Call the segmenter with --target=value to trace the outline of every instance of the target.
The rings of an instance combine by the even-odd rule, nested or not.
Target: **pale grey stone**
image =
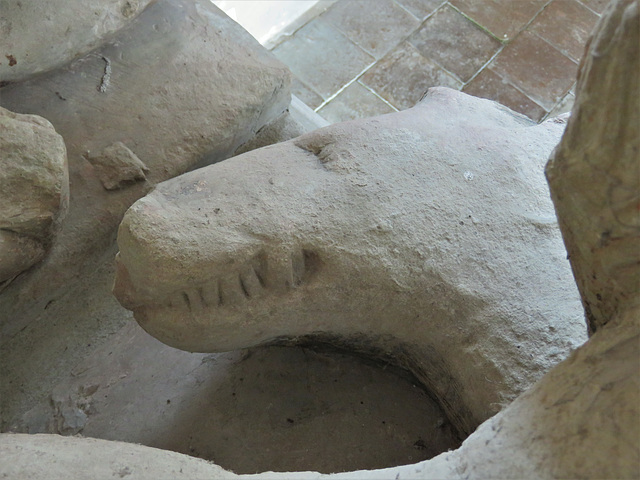
[[[365,120],[333,125],[289,141],[254,151],[165,182],[130,208],[120,226],[118,240],[120,248],[115,292],[121,303],[132,311],[145,330],[170,345],[190,351],[224,351],[266,343],[282,337],[314,336],[352,349],[381,351],[408,367],[433,391],[460,431],[468,433],[510,401],[587,338],[583,315],[543,174],[544,164],[564,130],[564,123],[553,121],[538,126],[498,104],[444,88],[436,88],[414,109]]]
[[[68,205],[69,188],[66,149],[62,138],[48,121],[34,115],[22,115],[0,108],[0,282],[10,279],[42,259],[50,246]]]
[[[637,0],[619,0],[611,3],[603,15],[581,66],[575,106],[564,136],[546,169],[554,203],[593,335],[591,339],[503,411],[479,427],[458,450],[441,455],[416,467],[421,478],[640,478],[640,377],[638,371],[640,341],[640,252],[637,201],[640,184],[637,135],[640,125],[640,10]],[[615,196],[620,188],[626,195]]]
[[[315,112],[298,98],[292,94],[292,100],[288,110],[275,120],[258,131],[255,137],[235,151],[235,155],[276,143],[282,142],[323,127],[328,125],[327,121]]]
[[[54,292],[80,277],[80,268],[94,269],[91,262],[113,241],[115,230],[127,208],[159,182],[193,169],[231,156],[238,146],[249,141],[260,128],[280,115],[290,103],[290,72],[245,31],[207,0],[159,0],[150,4],[135,19],[111,35],[95,50],[58,69],[0,88],[0,105],[17,112],[38,114],[48,119],[65,140],[68,149],[69,173],[73,186],[67,218],[56,243],[38,271],[13,283],[0,297],[0,323],[8,334],[25,326],[16,320],[26,318],[24,301],[29,298],[29,308],[42,309]],[[130,155],[113,154],[121,143],[146,165],[147,171]],[[104,157],[92,165],[84,156]],[[106,158],[113,166],[107,174],[105,168]],[[128,164],[127,171],[122,170],[122,161]],[[124,180],[128,188],[118,188]]]
[[[638,433],[640,429],[640,378],[637,374],[638,342],[640,335],[640,296],[615,276],[632,280],[640,268],[634,260],[636,218],[627,207],[628,197],[616,202],[601,196],[603,186],[613,186],[611,195],[617,200],[616,187],[633,185],[634,178],[620,179],[618,175],[637,160],[637,143],[626,135],[638,123],[638,88],[597,89],[618,76],[609,75],[622,69],[631,85],[638,83],[638,1],[618,0],[606,10],[584,65],[572,122],[548,169],[557,210],[570,250],[584,251],[593,246],[594,237],[578,234],[592,229],[586,219],[596,219],[595,226],[612,223],[616,241],[605,244],[592,255],[571,256],[582,294],[587,299],[604,286],[608,287],[589,319],[595,332],[590,339],[499,414],[482,424],[458,449],[421,463],[378,470],[326,475],[313,472],[269,473],[241,477],[202,460],[151,448],[100,440],[42,435],[0,435],[1,474],[10,478],[61,479],[72,477],[107,478],[130,475],[140,479],[195,478],[317,480],[321,479],[348,480],[426,479],[547,478],[639,478],[640,472]],[[369,172],[367,163],[355,162],[341,145],[351,137],[333,134],[334,144],[327,145],[330,128],[290,146],[292,150],[306,145],[315,167],[302,161],[306,171],[332,175],[349,163],[353,169],[342,174],[360,177]],[[590,142],[593,136],[597,145],[602,138],[622,138],[614,149],[607,144],[589,164],[580,145]],[[246,249],[250,224],[218,221],[220,227],[237,233],[235,246]],[[531,135],[527,148],[541,148],[539,141],[554,129],[552,121],[535,128],[521,125],[520,133],[526,136],[532,128],[539,136]],[[167,189],[146,206],[149,219],[156,210],[171,209]],[[480,127],[464,129],[467,137],[483,138],[501,115],[496,115]],[[468,168],[461,172],[465,192],[487,172]],[[246,305],[237,308],[249,314],[241,328],[264,329],[247,300]],[[512,176],[506,176],[489,197],[518,189]],[[591,268],[606,275],[598,284],[580,280],[580,272]],[[287,215],[274,232],[296,239]],[[513,142],[504,142],[491,153],[506,149],[517,159],[521,153]],[[495,230],[495,244],[509,250],[514,244],[504,240],[502,231]],[[454,336],[464,336],[466,332],[453,322],[444,326]],[[274,189],[287,184],[285,175],[266,180]],[[352,248],[348,231],[341,237],[334,237],[335,243]],[[321,321],[341,312],[326,302],[327,314],[315,318]],[[291,287],[282,289],[282,302],[294,302]],[[537,203],[518,205],[521,215],[541,206]],[[462,237],[450,229],[437,231],[457,242]],[[360,236],[362,247],[374,250],[368,234]],[[443,166],[435,164],[429,173],[438,181]],[[235,195],[244,196],[251,190],[235,183]],[[344,282],[338,286],[357,293],[358,284]],[[356,225],[361,225],[363,210],[353,209]],[[187,211],[190,230],[197,222],[193,211]],[[468,264],[471,281],[476,280],[477,266]],[[455,157],[447,156],[441,163],[456,167]],[[382,230],[398,235],[394,224],[386,224]],[[434,235],[427,229],[419,229],[413,237]],[[607,110],[607,102],[621,107],[616,114]],[[531,181],[513,162],[510,174],[519,173]],[[219,252],[231,252],[233,245],[218,245]],[[550,303],[546,315],[556,314],[557,305]],[[512,213],[516,206],[504,201],[503,209]],[[538,218],[537,225],[541,230],[553,229]],[[303,269],[284,269],[284,273],[293,270],[304,281]],[[395,278],[398,283],[413,278],[411,270],[407,276]],[[468,252],[456,249],[464,265]],[[518,285],[515,281],[504,292],[511,295]],[[355,206],[367,195],[352,195]],[[491,144],[483,144],[476,155],[491,149]],[[466,363],[468,369],[478,373],[478,364]],[[137,302],[142,297],[134,291],[129,301]],[[533,220],[527,215],[516,231]],[[311,281],[297,286],[297,291],[309,288]],[[449,112],[461,107],[454,102],[449,102]],[[504,122],[505,134],[516,125]],[[523,291],[524,297],[540,294],[536,291]],[[186,321],[198,320],[197,315],[186,314]],[[351,266],[355,266],[345,251],[341,253]],[[307,210],[312,226],[315,210]],[[561,183],[566,163],[568,180]],[[586,115],[592,111],[605,111],[604,115]],[[396,322],[395,331],[402,330],[404,323]],[[380,129],[381,125],[369,123],[369,129]],[[550,283],[558,281],[548,269]],[[317,197],[323,200],[323,191],[316,189]],[[236,208],[256,207],[248,202]],[[354,276],[362,277],[362,270],[354,270]],[[386,205],[374,205],[385,213]],[[456,356],[462,350],[443,353]],[[234,161],[241,164],[249,154]],[[399,128],[412,129],[400,121]],[[519,319],[530,319],[527,311]],[[328,211],[333,203],[321,205]],[[529,200],[543,198],[531,194]],[[607,131],[612,137],[598,136]],[[479,116],[490,113],[484,108]],[[606,58],[613,64],[610,71]]]
[[[127,478],[139,480],[191,480],[198,479],[219,480],[239,477],[207,461],[178,453],[127,443],[88,438],[41,434],[32,435],[16,434],[0,434],[0,449],[3,459],[0,470],[7,478],[19,479],[21,478],[58,480],[74,478],[109,479]]]
[[[121,188],[126,185],[132,183],[146,180],[145,172],[149,171],[145,164],[128,148],[121,142],[116,142],[105,149],[101,154],[93,155],[89,151],[85,156],[94,167],[105,189],[110,190]]]
[[[553,369],[529,390],[501,412],[480,426],[457,451],[442,454],[415,467],[421,478],[483,479],[492,478],[639,478],[640,472],[638,433],[640,429],[640,378],[637,373],[638,345],[640,338],[640,309],[634,308],[611,320],[611,324],[597,333],[566,360]]]
[[[0,282],[4,282],[13,278],[39,261],[45,256],[46,250],[43,243],[28,236],[23,235],[7,230],[0,229]],[[0,284],[0,292],[5,285]]]
[[[303,102],[299,98],[292,94],[292,99],[289,111],[292,117],[292,120],[299,124],[301,129],[306,133],[329,125],[329,123]]]

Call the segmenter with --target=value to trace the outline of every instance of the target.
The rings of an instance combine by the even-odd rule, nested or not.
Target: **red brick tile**
[[[556,0],[548,5],[527,30],[535,33],[556,47],[574,60],[579,61],[584,53],[586,42],[599,17],[590,10],[575,0]]]
[[[418,19],[422,20],[432,13],[440,6],[444,3],[444,0],[396,0],[398,4],[402,5],[405,9],[412,13]]]
[[[386,56],[365,74],[361,78],[361,82],[376,91],[380,96],[399,109],[405,109],[414,106],[421,98],[428,88],[435,86],[445,86],[457,89],[462,88],[462,83],[432,61],[423,57],[415,47],[406,41],[395,50]]]
[[[375,0],[375,4],[370,0],[340,0],[325,13],[322,18],[344,33],[351,41],[376,58],[381,58],[414,30],[418,27],[419,21],[412,15],[392,0]]]
[[[536,35],[525,31],[516,38],[512,44],[506,46],[489,67],[494,72],[511,84],[516,86],[530,98],[547,110],[552,109],[560,99],[570,90],[576,79],[578,65],[554,47]]]
[[[290,38],[286,40],[273,49],[272,53],[287,66],[296,77],[326,100],[341,88],[360,74],[365,68],[374,63],[374,59],[351,41],[341,32],[320,17],[312,21],[299,30]]]
[[[479,28],[450,6],[443,6],[433,16],[426,20],[423,26],[407,40],[415,46],[423,56],[434,60],[448,71],[454,74],[464,82],[469,80],[501,47],[501,43]]]
[[[361,84],[355,81],[333,99],[317,111],[320,115],[331,123],[335,123],[350,120],[375,116],[393,112],[394,109]]]
[[[540,121],[547,112],[547,111],[494,72],[488,69],[485,69],[468,84],[463,89],[464,92],[478,97],[490,99],[508,107],[513,110],[523,114],[535,121]]]
[[[296,96],[301,100],[308,106],[313,109],[317,108],[319,106],[324,102],[321,96],[315,92],[314,92],[312,88],[306,85],[301,81],[294,77],[292,80],[291,89],[291,93]]]
[[[589,8],[596,13],[602,14],[604,10],[610,2],[610,0],[579,0],[582,4]]]
[[[450,3],[501,40],[509,40],[515,37],[536,15],[541,10],[548,0],[450,0]]]
[[[575,95],[570,92],[560,101],[548,115],[547,118],[551,118],[571,111],[573,107],[575,100]]]

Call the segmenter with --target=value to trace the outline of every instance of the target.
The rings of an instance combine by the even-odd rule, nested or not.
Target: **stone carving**
[[[239,147],[234,153],[234,156],[259,148],[297,137],[303,134],[330,125],[327,121],[321,117],[299,99],[292,94],[291,104],[286,112],[258,131],[253,139]]]
[[[117,226],[127,208],[157,183],[196,167],[227,158],[239,146],[252,138],[257,130],[279,116],[290,105],[289,71],[246,32],[207,0],[160,0],[151,3],[124,27],[113,33],[98,48],[51,72],[0,87],[0,105],[17,112],[37,114],[47,118],[64,138],[68,148],[69,172],[72,186],[69,212],[58,241],[35,277],[22,278],[0,297],[0,323],[6,323],[2,317],[6,315],[14,324],[9,327],[9,335],[25,326],[14,320],[24,316],[26,308],[42,309],[61,287],[69,288],[70,282],[82,275],[81,268],[94,269],[96,259],[114,239]]]
[[[330,126],[288,142],[260,149],[163,183],[129,209],[120,227],[118,267],[114,293],[148,332],[172,346],[192,351],[223,351],[309,335],[355,349],[379,351],[410,368],[434,391],[461,431],[468,434],[587,338],[583,317],[544,178],[543,166],[566,125],[559,119],[538,126],[494,103],[445,88],[436,88],[414,109],[376,118]]]
[[[0,107],[0,283],[9,280],[42,259],[50,246],[68,205],[69,187],[65,144],[49,122],[35,115],[18,115]]]
[[[547,175],[577,283],[582,296],[590,331],[596,331],[637,300],[640,289],[640,225],[640,122],[638,112],[640,97],[638,46],[640,42],[640,26],[637,2],[627,1],[611,13],[612,20],[605,24],[591,40],[590,54],[585,57],[581,66],[578,87],[582,94],[578,97],[563,141],[558,147],[547,168]],[[594,205],[599,206],[598,214],[594,215]],[[571,196],[569,192],[582,192]]]
[[[424,466],[424,478],[441,477],[464,478],[640,478],[640,377],[637,372],[640,349],[640,163],[640,7],[638,0],[618,0],[610,4],[600,21],[581,64],[574,108],[565,134],[546,168],[554,203],[592,334],[591,339],[506,409],[481,426],[457,451],[439,456]]]
[[[631,135],[633,126],[638,124],[640,112],[640,96],[638,91],[640,46],[638,39],[640,17],[638,0],[619,0],[612,3],[605,12],[581,68],[581,75],[576,97],[576,109],[566,134],[547,169],[556,208],[571,255],[571,262],[577,277],[593,334],[587,343],[579,348],[549,372],[527,392],[502,411],[479,427],[458,450],[442,454],[430,460],[416,464],[369,472],[362,471],[333,475],[322,475],[312,472],[278,473],[277,478],[303,480],[333,478],[342,480],[404,478],[437,478],[466,479],[505,478],[640,478],[640,446],[637,441],[640,430],[640,378],[637,374],[640,334],[640,292],[620,279],[634,282],[640,268],[636,258],[637,233],[635,212],[626,206],[640,187],[637,183],[639,177],[626,175],[637,163],[637,138]],[[486,168],[496,166],[491,162],[482,159],[496,159],[496,152],[511,152],[510,176],[488,176],[484,170],[454,163],[457,157],[447,156],[440,163],[429,163],[431,178],[441,182],[447,177],[440,175],[447,167],[459,170],[466,182],[483,181],[485,177],[502,180],[499,190],[487,192],[487,198],[517,191],[519,183],[536,178],[519,171],[523,155],[536,149],[548,148],[549,136],[558,135],[552,122],[537,127],[521,126],[516,141],[504,141],[512,138],[515,120],[502,112],[492,115],[486,105],[439,89],[421,105],[412,111],[406,112],[406,118],[396,115],[370,120],[363,125],[377,133],[366,140],[367,149],[377,154],[390,152],[382,149],[383,145],[369,142],[376,135],[384,135],[385,119],[396,118],[398,124],[393,136],[388,138],[398,145],[400,156],[385,156],[392,167],[382,168],[387,177],[378,176],[377,180],[404,178],[409,189],[413,186],[409,173],[421,174],[398,161],[409,152],[403,139],[412,135],[417,129],[429,127],[433,136],[429,138],[432,143],[422,141],[424,137],[414,136],[429,153],[436,147],[462,150],[462,146],[476,144],[477,162]],[[179,241],[181,232],[187,238],[191,237],[185,233],[197,230],[197,225],[209,219],[209,214],[222,215],[215,223],[219,232],[234,243],[220,245],[213,242],[206,247],[213,247],[216,259],[225,254],[232,268],[236,248],[242,251],[252,248],[250,223],[238,222],[237,226],[224,219],[228,213],[223,208],[231,208],[223,195],[209,191],[215,182],[205,177],[200,185],[187,175],[191,181],[183,184],[184,192],[175,189],[177,183],[160,186],[161,192],[138,204],[126,221],[122,229],[123,248],[119,276],[119,297],[132,308],[141,309],[147,299],[156,300],[155,296],[166,282],[181,286],[187,285],[190,279],[183,276],[179,268],[169,264],[173,272],[156,282],[145,282],[135,274],[144,269],[165,273],[159,268],[169,260],[164,256],[173,249],[168,242],[159,242],[162,223],[175,204],[184,204],[187,208],[182,231],[178,230],[170,237]],[[0,435],[0,451],[5,462],[0,465],[0,472],[6,476],[53,479],[86,476],[96,478],[131,475],[142,479],[173,478],[250,478],[224,471],[214,465],[195,458],[145,447],[100,440],[40,435],[6,435]],[[301,168],[313,178],[344,176],[347,181],[318,182],[324,189],[319,188],[307,195],[296,198],[304,208],[305,220],[299,225],[314,225],[313,214],[327,212],[331,219],[340,219],[343,197],[332,198],[325,190],[335,191],[337,187],[353,192],[350,204],[359,205],[364,196],[356,187],[365,188],[362,178],[376,181],[369,163],[361,158],[349,158],[349,149],[339,147],[353,139],[353,131],[364,123],[356,122],[339,128],[321,131],[281,146],[271,147],[220,165],[216,169],[229,165],[243,165],[247,158],[274,157],[285,147],[295,157],[302,147],[308,152],[297,168],[292,162],[289,172],[275,176],[273,172],[265,176],[264,185],[256,180],[252,186],[266,192],[271,188],[286,192],[296,191],[291,185],[301,188],[304,182],[297,180],[292,173]],[[290,263],[302,266],[310,265],[314,268],[283,268],[273,271],[267,269],[264,278],[271,279],[271,286],[282,303],[291,303],[296,310],[296,293],[310,288],[321,279],[334,258],[314,245],[304,244],[293,252],[303,251],[302,260]],[[508,252],[514,245],[511,240],[533,223],[542,233],[554,228],[540,221],[542,216],[531,217],[532,210],[543,211],[542,195],[529,197],[535,203],[515,206],[505,201],[505,210],[523,221],[513,224],[512,232],[484,229],[477,234],[496,236],[496,245],[500,245]],[[387,252],[372,240],[368,230],[339,231],[329,222],[315,225],[328,229],[327,237],[333,236],[334,244],[345,245],[351,249],[336,255],[342,257],[353,273],[352,278],[362,278],[363,269],[349,256],[359,235],[361,247],[374,253]],[[154,304],[159,311],[148,319],[156,322],[173,309],[181,309],[184,313],[184,328],[197,321],[202,323],[196,327],[203,331],[212,328],[212,317],[194,314],[195,304],[186,290],[187,298],[172,300],[171,309],[165,309],[158,300]],[[382,181],[374,189],[385,202],[372,205],[370,209],[352,209],[351,213],[358,219],[357,226],[380,223],[380,219],[369,212],[381,211],[385,214],[405,190],[384,190]],[[216,308],[232,313],[234,308],[252,315],[244,317],[246,324],[235,325],[236,328],[252,327],[257,332],[252,341],[260,341],[259,311],[250,304],[263,304],[268,298],[259,300],[243,299],[244,290],[240,284],[239,307],[234,307],[231,299]],[[270,245],[272,238],[290,239],[289,247],[295,245],[297,228],[292,228],[292,216],[278,216],[285,212],[275,210],[273,217],[268,217],[266,212],[251,221],[274,218],[280,222],[268,223],[278,235],[257,237],[256,242]],[[408,223],[395,218],[386,225],[386,232],[404,240],[424,235],[427,240],[433,235],[429,229],[414,231],[407,229]],[[195,208],[180,198],[211,194],[218,206],[211,205],[205,218],[198,217]],[[447,107],[436,120],[427,121],[424,127],[416,126],[407,119],[413,119],[420,108],[438,109],[439,101]],[[474,115],[485,118],[485,123],[465,123],[464,136],[451,123],[451,117],[456,118],[456,109],[471,108],[465,115],[473,119]],[[160,260],[157,265],[150,265],[144,256],[136,255],[126,258],[127,251],[131,254],[143,241],[158,249],[148,257]],[[330,315],[342,315],[330,298],[323,296],[323,300],[328,314],[315,316],[316,326],[325,327]],[[173,342],[196,342],[191,335],[180,336],[181,329],[171,330],[165,327],[162,333]],[[502,124],[502,143],[498,145],[478,142],[496,129]],[[452,127],[456,142],[447,145],[438,134],[441,123],[443,128]],[[467,238],[451,228],[434,230],[440,234],[458,242]],[[248,194],[248,184],[244,190],[242,182],[228,186],[228,192],[243,198]],[[257,199],[248,198],[248,202],[235,206],[242,213],[256,210]],[[465,330],[459,328],[455,318],[447,323],[451,336],[464,336]],[[468,262],[470,266],[468,281],[481,279],[482,268]],[[627,88],[603,88],[612,78],[624,78]],[[362,298],[363,293],[357,290],[360,283],[335,282],[339,288],[343,286]],[[416,276],[402,263],[403,271],[409,271],[408,275],[394,277],[400,287]],[[425,341],[415,323],[409,323],[408,337],[412,334],[421,342]],[[457,198],[466,206],[464,193],[475,193],[464,181]],[[260,257],[248,256],[255,261],[256,272],[275,263],[270,262],[260,265]],[[297,328],[293,323],[279,325],[284,335]],[[233,341],[234,337],[204,338],[203,343],[218,341]],[[394,258],[383,272],[394,273],[398,259]],[[395,335],[401,334],[405,324],[399,322],[393,325]],[[512,295],[518,280],[515,276],[511,285],[503,291]],[[477,222],[491,220],[492,210],[487,210]],[[196,251],[196,242],[184,246],[186,254]],[[348,307],[348,299],[336,288],[330,292],[343,297],[341,301]],[[403,244],[393,245],[408,259],[416,258],[402,250]],[[271,472],[261,475],[251,475],[253,479],[274,478]],[[375,317],[380,304],[372,303],[370,316]],[[625,140],[613,149],[610,139],[618,138]],[[534,236],[530,249],[542,248],[535,242],[542,237]],[[590,270],[596,273],[596,278],[587,279],[583,275]],[[436,205],[442,210],[450,204],[441,199]],[[311,260],[304,263],[304,251],[314,253],[317,257],[306,255]],[[176,266],[188,260],[190,255],[176,259]],[[602,238],[602,227],[611,229],[611,234]],[[470,254],[464,250],[458,250],[462,261]],[[443,283],[452,272],[443,268]],[[467,368],[479,372],[476,364],[466,363]],[[228,179],[232,178],[233,169],[223,170]],[[540,336],[545,332],[539,321],[536,327]],[[409,209],[405,213],[412,213],[419,210],[420,204]],[[620,110],[608,111],[608,105],[619,106]],[[524,293],[520,305],[525,305],[529,300]],[[520,262],[508,265],[517,272]],[[199,272],[196,268],[193,280],[197,285]],[[269,208],[278,208],[278,202],[269,202]],[[556,306],[552,305],[546,314],[554,314]],[[157,226],[150,225],[151,218],[159,221]],[[491,206],[491,201],[482,198],[484,205]],[[322,209],[311,208],[315,200]],[[604,112],[604,115],[589,115],[589,112]],[[550,283],[556,283],[551,273],[548,278]],[[206,266],[210,258],[202,257],[202,261]],[[436,328],[429,332],[435,335],[440,333]],[[466,343],[465,350],[473,349],[472,345]],[[398,289],[394,294],[402,296],[402,290]],[[463,221],[453,216],[453,223]],[[146,239],[142,237],[146,232],[152,234]],[[527,147],[524,154],[518,145]],[[515,321],[511,326],[515,329],[519,326]],[[492,353],[502,359],[496,349]],[[491,263],[494,270],[500,263]],[[485,157],[487,149],[493,155]],[[572,145],[587,147],[573,149]],[[195,236],[192,240],[200,240],[201,236]],[[380,282],[384,282],[386,277],[380,276]],[[336,331],[340,326],[330,325]],[[598,303],[590,302],[594,296]],[[187,299],[192,305],[187,309]],[[430,218],[427,211],[423,218]],[[233,238],[228,232],[236,232]],[[244,329],[240,335],[248,335]],[[411,299],[406,305],[418,300]],[[248,293],[252,289],[245,286]],[[623,194],[617,191],[621,187]]]
[[[121,142],[116,142],[108,147],[99,155],[93,155],[89,152],[84,157],[94,166],[103,185],[106,190],[114,190],[135,182],[146,180],[145,172],[149,171],[145,164],[129,149]]]

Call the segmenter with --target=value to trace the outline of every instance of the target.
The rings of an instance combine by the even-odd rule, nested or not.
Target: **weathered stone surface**
[[[68,205],[69,188],[66,149],[62,138],[47,120],[33,115],[22,115],[0,108],[0,282],[10,279],[40,260],[51,245],[55,233]]]
[[[145,172],[149,171],[145,164],[128,148],[121,142],[117,142],[106,148],[101,154],[95,155],[88,153],[86,156],[87,160],[94,166],[101,181],[105,189],[112,190],[122,187],[134,182],[146,180]]]
[[[640,377],[637,370],[640,353],[640,291],[637,280],[640,270],[637,230],[626,219],[635,215],[627,202],[612,200],[617,188],[629,187],[638,194],[638,125],[640,114],[639,22],[640,14],[638,0],[617,0],[607,8],[595,33],[583,62],[576,94],[576,104],[567,130],[547,168],[554,203],[566,242],[593,334],[588,342],[546,375],[531,389],[482,426],[457,450],[424,463],[420,469],[422,478],[640,478]],[[602,238],[602,230],[611,228],[611,236]]]
[[[637,374],[640,311],[628,311],[626,317],[598,332],[587,343],[547,374],[530,390],[501,412],[480,426],[459,449],[416,464],[371,471],[360,471],[329,475],[310,472],[275,473],[270,472],[259,475],[237,475],[197,458],[138,445],[84,438],[49,435],[0,435],[0,473],[12,478],[29,478],[35,480],[53,480],[71,478],[109,478],[117,468],[128,468],[133,479],[180,478],[179,471],[187,478],[210,478],[268,480],[384,480],[396,478],[420,479],[553,478],[639,478],[640,460],[638,442],[640,411],[640,378]]]
[[[49,74],[4,87],[0,101],[5,107],[16,111],[40,114],[51,121],[69,145],[69,157],[81,154],[98,154],[117,142],[122,142],[149,167],[151,183],[185,172],[206,155],[212,161],[222,159],[247,140],[264,124],[281,114],[289,104],[289,74],[286,68],[261,47],[243,30],[208,1],[188,0],[162,0],[149,5],[143,12],[96,50]]]
[[[141,12],[151,0],[66,0],[62,2],[43,2],[36,0],[1,0],[0,5],[0,39],[0,83],[7,82],[20,81],[32,75],[52,70],[97,47],[105,36],[120,29]]]
[[[3,460],[0,469],[0,474],[11,479],[29,478],[34,480],[47,479],[52,480],[73,479],[96,479],[127,478],[133,480],[141,480],[208,479],[213,480],[239,477],[207,461],[180,454],[134,444],[78,437],[64,437],[56,435],[45,435],[1,434],[0,439],[0,450]]]
[[[238,155],[259,148],[292,139],[301,135],[329,125],[327,121],[300,100],[296,96],[292,95],[292,100],[288,110],[279,117],[258,131],[253,139],[239,147],[233,154]]]
[[[640,472],[640,378],[637,374],[640,340],[640,311],[637,294],[622,301],[617,300],[617,285],[611,298],[603,297],[603,310],[611,308],[610,301],[614,301],[619,312],[607,322],[598,314],[593,316],[597,329],[588,342],[549,372],[530,390],[497,415],[479,427],[458,450],[443,454],[429,461],[382,470],[352,472],[335,475],[321,475],[313,472],[273,473],[243,477],[254,479],[283,479],[387,480],[391,478],[437,478],[466,479],[507,478],[639,478]],[[189,478],[239,478],[231,472],[223,472],[200,460],[144,447],[86,439],[51,436],[1,435],[0,452],[5,462],[0,463],[0,473],[38,479],[81,477],[89,472],[91,477],[131,474],[131,478],[156,479],[171,471],[171,478],[179,478],[180,470]],[[599,190],[598,182],[609,185],[611,178],[608,172],[618,172],[619,165],[627,165],[638,153],[621,144],[621,155],[608,154],[599,158],[602,174],[586,185],[579,181],[564,184],[564,197],[554,196],[561,224],[571,221],[563,217],[564,203],[581,202],[572,198],[590,197],[592,189]],[[626,119],[637,119],[638,111],[637,97],[634,89],[615,89],[618,98],[585,94],[595,87],[593,78],[577,89],[577,102],[587,108],[606,111],[606,103],[610,101],[625,107],[618,113]],[[597,35],[623,27],[638,18],[638,2],[625,0],[613,3],[605,13]],[[625,49],[618,44],[635,33],[628,31],[615,37],[605,55],[593,47],[589,53],[594,59],[624,55]],[[607,217],[617,204],[600,200],[596,203],[582,203],[594,218]],[[566,134],[565,141],[588,142],[592,131],[588,128],[583,139],[577,130]],[[611,243],[611,254],[615,256],[625,249],[625,242]],[[577,249],[593,240],[587,236],[573,238]],[[587,262],[594,257],[572,257],[572,262]],[[639,45],[636,41],[636,47],[626,59],[637,58]],[[604,124],[617,120],[604,115],[599,117]],[[637,82],[639,72],[637,68],[628,72]],[[568,207],[569,214],[585,213]],[[629,265],[630,271],[637,271],[639,264]],[[471,137],[479,130],[465,130]],[[619,123],[617,128],[624,132],[626,125]],[[614,128],[611,138],[618,138]]]
[[[640,353],[640,309],[627,311],[612,322],[611,326],[596,333],[588,342],[546,375],[532,388],[497,415],[486,422],[456,451],[444,454],[422,464],[420,478],[465,478],[474,479],[497,478],[623,478],[634,479],[640,477],[640,377],[638,373],[638,360]]]
[[[374,351],[410,368],[429,386],[462,432],[471,432],[587,338],[582,313],[543,175],[544,163],[563,132],[564,124],[558,119],[538,126],[496,104],[440,87],[413,109],[367,120],[334,125],[287,142],[257,150],[162,184],[128,211],[119,230],[120,257],[114,293],[148,332],[172,346],[194,351],[221,351],[262,344],[284,337],[312,336],[354,349]]]
[[[8,281],[42,259],[46,252],[45,248],[40,242],[29,237],[14,233],[10,231],[0,230],[0,282]],[[1,289],[5,285],[0,285]]]
[[[575,106],[564,137],[547,168],[547,176],[576,279],[587,315],[590,331],[596,331],[629,305],[637,301],[640,290],[640,206],[640,51],[640,19],[637,2],[626,1],[610,13],[611,19],[602,26],[590,41],[590,48],[581,65]]]
[[[0,296],[0,321],[9,335],[23,327],[16,319],[24,317],[25,303],[34,308],[40,308],[58,294],[57,288],[68,288],[70,281],[82,275],[81,268],[94,268],[88,256],[99,254],[114,240],[116,228],[128,207],[157,183],[196,167],[227,158],[240,145],[248,141],[258,129],[280,115],[289,106],[289,71],[239,26],[206,0],[158,0],[149,6],[96,50],[59,69],[0,89],[0,104],[15,111],[42,115],[51,122],[67,143],[70,177],[72,186],[69,212],[58,241],[36,276],[20,279]],[[124,149],[116,145],[123,145],[132,153],[123,156]],[[122,170],[122,160],[129,166]]]

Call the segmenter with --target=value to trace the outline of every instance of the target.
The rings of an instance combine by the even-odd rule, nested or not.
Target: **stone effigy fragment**
[[[457,449],[423,462],[380,470],[324,475],[313,472],[272,473],[244,476],[225,471],[200,459],[140,446],[77,437],[69,438],[47,435],[0,435],[0,450],[7,461],[0,464],[0,471],[9,477],[22,476],[37,479],[65,479],[72,475],[111,475],[132,473],[142,479],[172,478],[182,471],[186,477],[232,478],[311,480],[377,480],[393,478],[433,479],[540,478],[640,478],[640,377],[637,373],[640,339],[639,293],[631,294],[629,286],[612,277],[598,308],[592,310],[589,320],[596,328],[590,339],[505,409],[484,423]],[[632,138],[627,137],[616,155],[611,154],[609,140],[624,137],[627,125],[637,125],[640,113],[640,96],[637,88],[599,89],[611,64],[627,65],[617,72],[629,77],[628,85],[638,85],[640,72],[639,5],[637,0],[619,0],[611,3],[603,15],[581,69],[581,79],[576,94],[576,113],[606,111],[609,103],[620,106],[619,111],[595,117],[594,130],[578,119],[568,131],[548,168],[555,204],[569,247],[588,251],[599,236],[579,235],[571,216],[579,215],[578,220],[591,216],[597,225],[613,216],[628,227],[626,202],[590,201],[611,186],[620,186],[619,173],[638,159]],[[629,229],[616,236],[617,240],[606,245],[608,259],[628,259],[623,261],[595,263],[598,255],[571,255],[571,261],[576,272],[583,272],[590,268],[607,271],[604,265],[626,265],[625,278],[634,278],[640,267],[626,246],[636,240],[636,231]],[[602,135],[594,141],[602,147],[591,150],[597,157],[585,157],[579,147],[574,155],[568,145],[590,143],[594,134]],[[582,167],[591,180],[585,183],[580,176],[568,174],[574,181],[561,182],[564,162],[578,170]],[[600,293],[598,284],[581,283],[582,294]],[[588,175],[594,167],[601,171],[599,176]],[[633,185],[633,179],[627,177],[625,185]],[[604,312],[615,312],[613,317],[606,317]]]
[[[120,8],[132,14],[121,22],[114,16],[113,32],[105,36],[97,25],[91,51],[79,50],[73,60],[50,71],[0,84],[0,105],[13,111],[40,115],[52,123],[67,145],[71,188],[68,214],[57,243],[35,276],[24,277],[3,292],[0,302],[0,322],[9,336],[21,329],[26,320],[18,322],[28,307],[42,308],[52,297],[59,296],[58,287],[68,288],[83,268],[92,269],[92,262],[113,242],[116,229],[126,209],[158,183],[200,165],[206,165],[231,156],[235,149],[252,138],[259,129],[281,115],[290,103],[290,72],[245,31],[207,0],[160,0],[152,2],[111,2],[107,9]],[[3,12],[8,22],[20,23],[19,9],[13,7]],[[78,2],[68,2],[56,15],[71,14]],[[55,36],[49,43],[57,44],[62,41]],[[28,9],[36,8],[29,1]]]
[[[11,279],[42,259],[52,243],[68,205],[69,187],[66,150],[64,142],[47,120],[34,115],[22,115],[0,108],[0,283]]]
[[[637,2],[621,2],[621,7],[611,12],[611,18],[591,40],[590,54],[583,59],[578,84],[581,94],[577,99],[564,137],[547,167],[547,175],[576,280],[581,293],[590,331],[594,332],[638,300],[640,289],[640,177],[640,97],[639,62],[640,28]]]
[[[358,350],[380,352],[414,371],[436,395],[461,431],[469,433],[586,339],[582,313],[543,174],[544,164],[566,126],[559,118],[538,126],[497,104],[438,87],[413,109],[380,117],[334,125],[284,143],[260,149],[164,183],[131,207],[120,226],[115,294],[148,332],[172,346],[193,351],[223,351],[307,336]]]
[[[640,356],[640,239],[638,199],[640,192],[639,128],[640,124],[640,6],[638,0],[619,0],[610,3],[597,26],[581,64],[575,104],[567,129],[546,170],[554,203],[592,334],[589,340],[504,410],[486,422],[456,451],[442,455],[424,464],[421,478],[640,478],[640,380],[638,360]]]

